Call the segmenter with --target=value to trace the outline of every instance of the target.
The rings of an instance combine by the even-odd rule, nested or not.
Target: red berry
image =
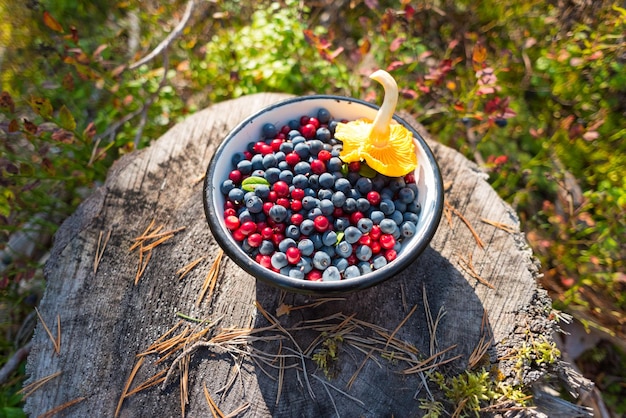
[[[306,280],[313,281],[321,281],[322,279],[322,272],[318,270],[314,269],[313,268],[306,276]]]
[[[326,166],[324,162],[319,159],[314,159],[316,160],[311,161],[310,165],[312,173],[320,175],[326,171]]]
[[[272,238],[272,240],[275,246],[278,246],[283,239],[285,239],[285,238],[284,234],[280,233],[275,233]]]
[[[227,228],[228,229],[232,231],[240,227],[240,222],[237,216],[231,215],[230,215],[225,218],[225,224]]]
[[[299,162],[301,161],[300,157],[297,153],[293,152],[289,152],[285,157],[285,160],[289,165],[293,167],[294,166]]]
[[[361,164],[360,161],[355,161],[348,164],[348,170],[351,172],[358,172],[360,169]]]
[[[371,231],[370,229],[369,236],[373,239],[371,240],[377,241],[379,240],[382,233],[379,225],[373,225]]]
[[[301,126],[303,126],[309,123],[310,117],[311,116],[305,115],[303,116],[301,116],[299,121]]]
[[[239,229],[243,234],[247,236],[256,231],[256,223],[252,221],[246,221],[241,225]]]
[[[246,151],[243,152],[245,157],[247,160],[251,160],[251,159],[253,155],[251,152],[246,150]]]
[[[322,151],[319,151],[317,158],[322,161],[325,162],[329,161],[332,157],[332,155],[329,151],[325,150],[320,150]]]
[[[320,124],[319,120],[318,119],[314,117],[310,117],[308,121],[308,123],[313,125],[316,129],[319,128]]]
[[[301,257],[301,253],[299,249],[296,247],[291,247],[287,249],[285,253],[288,261],[291,264],[296,264],[300,261]]]
[[[233,208],[228,208],[224,210],[224,218],[226,218],[229,216],[235,216],[237,215],[237,211]]]
[[[274,230],[270,227],[266,227],[261,230],[261,234],[264,239],[270,239],[272,238],[274,234]]]
[[[266,145],[265,142],[261,141],[259,141],[255,143],[253,147],[253,151],[258,154],[261,153],[262,147]]]
[[[274,152],[272,145],[266,144],[264,144],[261,148],[261,153],[262,155],[266,155],[270,154]]]
[[[277,197],[287,197],[289,194],[289,185],[284,181],[278,180],[272,187],[273,191],[277,192],[276,193]]]
[[[319,232],[323,232],[327,230],[330,225],[328,218],[322,215],[320,215],[314,218],[314,228]]]
[[[276,135],[275,139],[279,139],[284,141],[286,138],[286,134],[285,134],[281,132],[280,132]]]
[[[291,130],[291,128],[287,125],[283,125],[280,131],[280,133],[287,135]]]
[[[260,265],[266,268],[271,269],[271,257],[268,255],[261,255],[261,256],[258,262]]]
[[[392,249],[389,249],[385,251],[384,256],[387,261],[390,262],[396,259],[397,255],[397,253],[396,251]]]
[[[235,208],[235,204],[233,202],[229,201],[225,201],[224,205],[224,209],[226,210],[229,209],[233,209]]]
[[[372,251],[373,254],[377,254],[380,253],[381,249],[381,246],[379,242],[377,241],[373,241],[370,245],[370,247]]]
[[[360,219],[361,219],[365,216],[364,215],[362,212],[358,211],[357,212],[353,212],[350,216],[350,220],[351,224],[356,225]]]
[[[285,232],[286,228],[286,224],[281,222],[279,223],[275,223],[273,228],[275,233],[279,233],[282,234]]]
[[[298,188],[294,188],[291,192],[291,198],[297,200],[301,200],[305,197],[305,193],[303,189]]]
[[[411,183],[415,183],[415,177],[414,172],[410,172],[412,173],[409,173],[404,177],[405,183],[409,184]]]
[[[382,234],[379,240],[381,247],[388,250],[393,248],[395,244],[395,238],[390,234]]]
[[[267,227],[267,223],[263,221],[259,221],[261,222],[257,222],[257,231],[261,231],[265,228]]]
[[[273,190],[272,189],[269,193],[268,197],[268,201],[271,202],[276,202],[276,201],[278,197],[277,193]]]
[[[298,226],[303,222],[304,218],[302,214],[299,213],[295,213],[291,215],[290,220],[291,220],[291,224]]]
[[[245,235],[241,230],[241,228],[240,228],[233,231],[232,230],[232,235],[235,240],[238,241],[242,241],[244,240],[246,236]]]
[[[274,203],[270,202],[267,202],[263,203],[263,214],[264,212],[267,216],[268,215],[270,210],[274,205]]]
[[[353,265],[357,264],[359,260],[358,259],[355,254],[351,254],[347,259],[349,265]]]
[[[248,236],[248,244],[252,247],[259,247],[263,241],[263,237],[258,233],[253,233]]]
[[[240,183],[241,182],[243,177],[242,173],[238,170],[234,170],[229,173],[229,179],[235,183],[236,184]]]
[[[301,200],[292,200],[290,206],[291,210],[295,212],[300,212],[298,211],[302,210],[302,204]]]
[[[309,123],[301,127],[300,131],[302,135],[303,136],[307,139],[311,139],[315,137],[316,131],[317,129],[313,124]]]
[[[289,199],[285,198],[286,197],[282,197],[277,199],[276,204],[277,204],[284,207],[288,209],[290,208],[290,203]]]
[[[372,242],[372,240],[370,236],[366,234],[367,235],[363,235],[359,238],[358,243],[362,245],[370,246]]]
[[[367,197],[366,197],[368,201],[371,205],[375,206],[379,204],[381,200],[381,196],[380,196],[379,192],[373,190],[367,193]]]
[[[335,207],[335,209],[333,211],[333,215],[335,218],[339,218],[343,216],[343,209],[340,207]]]

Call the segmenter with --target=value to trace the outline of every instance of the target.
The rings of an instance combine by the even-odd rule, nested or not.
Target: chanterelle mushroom
[[[382,70],[378,70],[370,75],[370,78],[382,84],[385,92],[383,102],[377,114],[373,123],[369,120],[364,119],[338,124],[335,131],[335,137],[343,142],[343,149],[339,157],[346,163],[364,160],[372,169],[386,176],[395,177],[403,176],[414,170],[417,166],[417,160],[412,133],[402,125],[395,123],[392,119],[396,107],[398,96],[398,88],[396,82],[390,74]]]

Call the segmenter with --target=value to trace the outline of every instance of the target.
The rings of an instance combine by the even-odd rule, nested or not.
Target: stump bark
[[[227,415],[241,407],[240,416],[420,416],[419,400],[438,395],[434,384],[425,387],[425,371],[438,369],[453,374],[479,362],[488,369],[498,368],[506,378],[534,382],[544,371],[528,369],[521,373],[507,356],[530,339],[551,338],[550,300],[536,284],[538,269],[512,208],[498,197],[479,168],[456,151],[436,143],[409,115],[404,117],[425,136],[440,165],[446,187],[446,211],[430,247],[407,270],[376,287],[331,300],[285,293],[258,282],[224,256],[214,285],[199,305],[198,297],[220,250],[211,235],[203,211],[201,178],[216,147],[229,130],[246,117],[265,106],[290,96],[278,94],[258,94],[214,105],[187,118],[145,149],[123,157],[112,167],[104,185],[95,191],[59,229],[45,271],[48,285],[38,311],[55,339],[60,324],[58,354],[41,321],[37,326],[27,367],[30,382],[61,372],[27,397],[25,409],[33,417],[61,406],[60,416],[113,416],[130,417],[181,416],[181,380],[186,384],[185,417],[212,416],[207,396]],[[190,333],[207,329],[202,346],[193,347],[190,339],[174,353],[140,355],[180,321],[181,325],[160,341],[174,337],[187,325]],[[144,255],[145,270],[135,285],[139,263],[138,250],[128,250],[152,222],[176,234]],[[173,367],[168,381],[122,397],[159,371],[165,372]],[[251,329],[254,337],[227,340],[225,328]],[[200,258],[200,262],[180,280],[181,269]],[[187,317],[218,322],[212,326],[191,321]],[[187,348],[189,355],[179,362],[173,360]],[[126,390],[133,368],[138,369]],[[479,361],[471,356],[475,353],[483,354]]]

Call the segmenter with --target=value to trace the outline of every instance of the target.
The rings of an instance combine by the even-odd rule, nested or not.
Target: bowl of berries
[[[326,95],[296,97],[271,105],[244,120],[229,133],[217,149],[208,166],[203,193],[204,209],[211,232],[224,252],[242,268],[257,279],[288,291],[322,295],[347,293],[379,284],[405,269],[425,250],[437,229],[442,214],[443,190],[441,175],[436,160],[424,139],[406,122],[394,114],[397,97],[397,84],[386,72],[378,71],[370,76],[385,87],[385,98],[381,107],[354,98]]]

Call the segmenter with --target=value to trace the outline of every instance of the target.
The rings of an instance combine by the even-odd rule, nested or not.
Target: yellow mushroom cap
[[[343,142],[343,148],[340,154],[340,158],[347,163],[364,160],[372,169],[386,176],[395,177],[403,176],[416,169],[417,165],[417,160],[412,133],[408,129],[392,120],[398,98],[398,88],[394,79],[386,71],[378,70],[369,77],[382,84],[385,90],[385,97],[374,122],[364,119],[338,124],[335,131],[335,138]]]

